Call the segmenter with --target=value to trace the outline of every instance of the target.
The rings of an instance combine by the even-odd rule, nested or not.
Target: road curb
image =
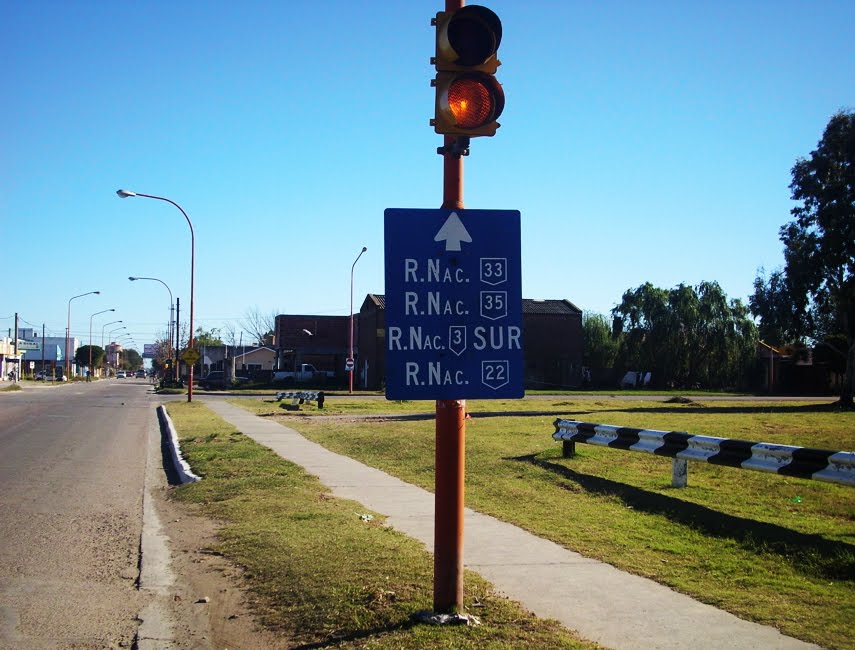
[[[165,429],[168,435],[167,439],[173,466],[182,484],[192,482],[198,481],[201,479],[192,472],[189,465],[183,457],[181,453],[177,433],[171,420],[164,406],[160,405],[157,410],[162,429]]]

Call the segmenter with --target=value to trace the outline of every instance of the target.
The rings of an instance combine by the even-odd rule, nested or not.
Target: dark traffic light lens
[[[501,38],[501,23],[495,13],[484,7],[476,5],[470,5],[464,7],[456,12],[448,24],[447,33],[448,42],[458,57],[456,63],[462,66],[480,65],[496,52],[500,44]]]

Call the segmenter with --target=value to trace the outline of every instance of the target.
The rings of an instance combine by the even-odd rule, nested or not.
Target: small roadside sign
[[[188,364],[191,365],[195,365],[199,360],[201,358],[199,352],[194,348],[187,348],[180,357]]]

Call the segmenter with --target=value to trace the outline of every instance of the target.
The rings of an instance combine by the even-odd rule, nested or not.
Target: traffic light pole
[[[500,63],[497,55],[501,39],[501,22],[494,12],[477,4],[464,8],[464,0],[445,0],[445,11],[437,13],[431,24],[436,27],[435,55],[430,59],[438,74],[430,83],[436,90],[434,118],[430,122],[436,133],[444,135],[444,145],[437,150],[443,157],[443,208],[450,211],[463,210],[463,157],[469,155],[470,137],[494,136],[504,107],[504,91],[494,75]],[[434,578],[434,613],[463,615],[465,442],[466,399],[436,400]]]
[[[435,465],[435,524],[434,547],[434,613],[463,613],[463,569],[465,454],[465,400],[436,400]],[[463,209],[463,158],[452,153],[456,138],[452,136],[444,136],[445,150],[443,157],[443,209]],[[446,0],[446,11],[453,11],[463,6],[462,0]]]

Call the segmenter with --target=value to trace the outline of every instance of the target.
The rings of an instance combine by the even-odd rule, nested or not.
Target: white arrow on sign
[[[456,212],[452,212],[436,235],[434,241],[438,242],[442,241],[446,242],[446,251],[461,251],[461,242],[471,243],[472,239]]]

